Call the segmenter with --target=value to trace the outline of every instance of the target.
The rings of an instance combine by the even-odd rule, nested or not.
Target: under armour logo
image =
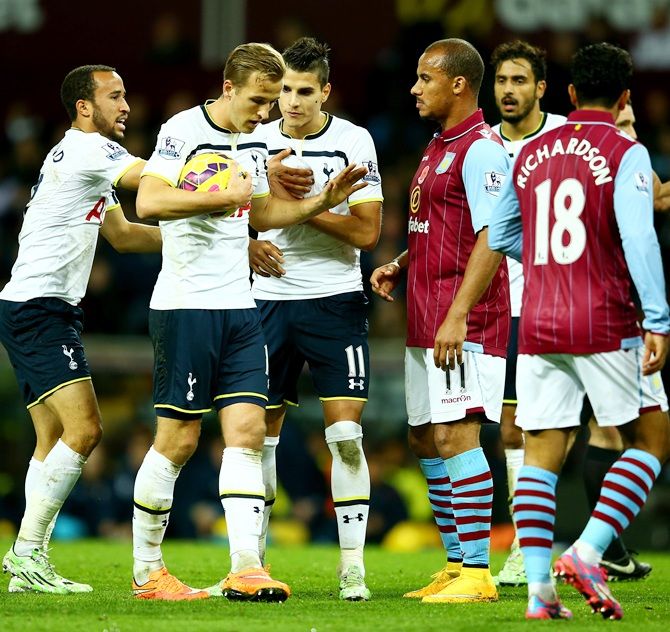
[[[358,380],[358,381],[353,378],[349,378],[349,389],[353,391],[356,387],[360,390],[364,390],[364,380]]]
[[[71,370],[75,370],[78,368],[78,364],[73,358],[74,351],[71,347],[68,351],[68,349],[66,345],[62,345],[63,353],[65,355],[70,358],[70,361],[68,365]]]
[[[343,516],[343,520],[345,524],[349,524],[352,520],[356,520],[360,522],[364,521],[364,517],[362,513],[359,513],[353,516],[345,515]]]
[[[261,511],[260,507],[256,506],[254,506],[254,513],[259,514],[261,513]]]
[[[192,373],[189,373],[187,381],[189,386],[189,390],[186,395],[186,399],[191,402],[194,398],[193,385],[197,382],[197,378],[193,378]]]
[[[324,187],[330,180],[330,178],[334,171],[334,168],[332,168],[328,169],[328,165],[324,162],[323,172],[326,176],[326,180],[324,184]]]

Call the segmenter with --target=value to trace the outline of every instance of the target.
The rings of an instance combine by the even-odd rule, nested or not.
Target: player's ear
[[[577,108],[579,107],[576,90],[574,85],[569,83],[568,90],[570,101],[573,106]]]
[[[330,83],[327,83],[323,86],[322,91],[322,102],[326,102],[331,92],[331,88],[332,88]]]
[[[223,83],[223,87],[222,91],[224,98],[229,99],[231,99],[234,90],[234,86],[230,80],[226,79]]]
[[[453,94],[460,94],[465,91],[467,84],[465,77],[461,76],[455,76],[452,83],[452,88]]]
[[[92,106],[92,102],[85,99],[78,99],[75,103],[75,107],[77,114],[77,116],[81,116],[83,118],[88,118],[92,116],[93,110]]]
[[[537,99],[541,99],[544,95],[546,90],[546,82],[545,80],[541,80],[537,82],[536,89],[536,95],[535,95]]]
[[[619,111],[623,110],[629,102],[630,98],[630,91],[631,90],[627,89],[622,92],[617,102],[617,106]]]

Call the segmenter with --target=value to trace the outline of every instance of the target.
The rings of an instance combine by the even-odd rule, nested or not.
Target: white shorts
[[[460,420],[471,414],[482,413],[488,420],[499,423],[501,415],[504,387],[506,362],[504,358],[463,350],[463,364],[446,372],[434,366],[433,349],[407,347],[405,357],[405,394],[409,426],[417,426],[429,423],[442,423]]]
[[[517,364],[517,382],[518,403],[516,413],[516,424],[524,430],[537,430],[563,428],[579,426],[584,394],[588,395],[598,426],[619,426],[638,418],[641,412],[657,408],[668,410],[668,404],[660,375],[643,376],[641,370],[643,347],[586,355],[556,354],[530,355],[519,354]]]

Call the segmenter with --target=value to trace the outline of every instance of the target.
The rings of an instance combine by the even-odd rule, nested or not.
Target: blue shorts
[[[40,403],[59,388],[79,381],[90,380],[90,371],[81,340],[83,325],[83,313],[81,309],[57,298],[35,298],[25,302],[0,301],[0,340],[6,349],[25,402],[28,408]]]
[[[149,310],[149,328],[154,350],[154,381],[153,390],[154,406],[159,416],[185,420],[198,419],[213,407],[218,410],[231,404],[244,402],[256,404],[264,408],[267,402],[268,379],[265,343],[258,310],[252,308],[224,310],[186,309],[180,310]]]
[[[368,326],[367,316],[368,300],[363,292],[349,292],[321,298],[300,300],[257,300],[268,348],[269,362],[270,390],[268,407],[276,408],[285,403],[298,405],[297,381],[306,361],[320,400],[342,399],[367,401],[369,382],[369,352],[367,340]]]
[[[518,346],[518,341],[519,317],[513,317],[511,320],[510,337],[508,342],[506,372],[503,400],[503,405],[512,405],[516,406],[517,402],[516,381]]]

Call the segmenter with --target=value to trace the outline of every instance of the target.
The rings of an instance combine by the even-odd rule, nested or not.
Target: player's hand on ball
[[[285,274],[285,270],[281,265],[284,261],[283,256],[283,252],[276,247],[271,241],[250,239],[249,242],[249,263],[254,273],[264,277],[275,277],[279,278]]]
[[[237,163],[233,162],[229,168],[231,170],[229,182],[227,188],[219,192],[222,199],[222,208],[226,211],[233,211],[250,204],[251,198],[253,191],[253,182],[251,177],[244,172],[240,171]]]
[[[277,154],[267,162],[267,171],[270,188],[273,194],[284,199],[301,199],[311,192],[314,182],[313,173],[306,163],[291,153],[292,149],[288,148]]]

